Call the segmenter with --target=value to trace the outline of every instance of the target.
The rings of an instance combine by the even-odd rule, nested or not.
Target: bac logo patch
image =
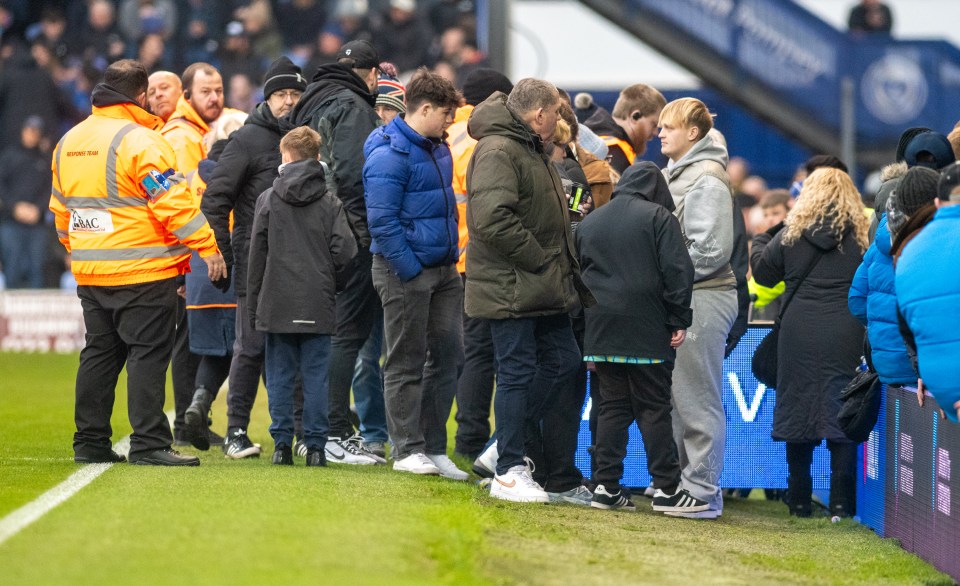
[[[108,210],[88,209],[76,209],[71,211],[71,218],[69,228],[69,232],[74,233],[110,233],[114,231],[112,216]]]
[[[141,182],[151,201],[155,201],[170,189],[170,183],[167,177],[155,170],[151,170]]]

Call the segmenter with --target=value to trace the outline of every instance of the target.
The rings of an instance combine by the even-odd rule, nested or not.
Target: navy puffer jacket
[[[383,255],[401,281],[410,281],[426,267],[442,266],[456,263],[458,256],[458,233],[456,200],[451,186],[453,170],[452,157],[447,142],[424,137],[413,130],[399,115],[389,125],[375,129],[367,138],[364,148],[363,178],[368,225],[372,239],[371,252]]]

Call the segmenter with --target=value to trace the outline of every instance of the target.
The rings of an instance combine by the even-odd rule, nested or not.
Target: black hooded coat
[[[579,224],[576,237],[583,281],[596,297],[597,305],[586,309],[585,354],[674,360],[676,351],[670,347],[671,332],[689,327],[692,322],[691,301],[694,269],[686,248],[679,223],[672,213],[674,204],[665,180],[655,164],[642,160],[629,167],[619,181],[610,203],[591,213]]]

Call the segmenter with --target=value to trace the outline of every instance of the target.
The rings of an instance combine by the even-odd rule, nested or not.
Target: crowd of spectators
[[[248,113],[262,98],[261,80],[271,61],[285,54],[311,78],[319,65],[333,62],[342,43],[360,39],[372,41],[385,61],[396,63],[400,79],[407,79],[420,65],[427,65],[459,85],[470,70],[485,64],[485,56],[477,49],[475,11],[472,0],[1,0],[0,5],[0,150],[7,151],[4,160],[30,153],[34,160],[47,159],[62,134],[90,113],[90,93],[109,64],[123,58],[137,58],[151,72],[166,70],[179,74],[192,62],[208,62],[222,73],[226,105]],[[27,277],[5,275],[6,287],[56,287],[64,270],[63,254],[53,241],[52,230],[42,230],[44,261],[30,264]],[[18,212],[8,198],[9,172],[0,177],[0,223],[18,222],[50,227],[44,212],[49,191],[28,202],[42,213],[32,214],[23,205]],[[49,163],[15,170],[19,182],[26,175],[49,186]],[[36,144],[20,141],[27,123],[41,134]]]

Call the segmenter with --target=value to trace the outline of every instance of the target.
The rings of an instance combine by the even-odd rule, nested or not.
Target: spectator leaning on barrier
[[[540,420],[544,407],[556,394],[565,394],[563,386],[573,385],[580,357],[568,315],[580,294],[586,306],[594,301],[580,280],[565,198],[556,170],[550,163],[542,145],[553,135],[561,103],[556,88],[547,82],[530,78],[519,81],[508,96],[498,92],[476,107],[468,124],[470,134],[478,141],[467,174],[467,220],[470,237],[467,256],[465,305],[468,316],[489,319],[497,361],[496,432],[499,456],[490,496],[518,502],[547,502],[550,498],[532,478],[524,460],[525,427]]]
[[[372,257],[369,250],[371,239],[367,224],[362,172],[364,160],[363,145],[369,134],[382,123],[374,110],[380,56],[369,42],[360,40],[344,44],[338,54],[338,62],[320,66],[303,96],[288,116],[290,126],[308,125],[321,135],[320,158],[329,168],[358,244],[357,256],[345,272],[343,291],[337,295],[337,311],[338,327],[331,348],[329,387],[329,423],[331,436],[327,446],[328,456],[344,463],[368,464],[374,462],[385,463],[384,459],[369,452],[364,448],[361,437],[355,434],[350,418],[350,388],[359,351],[370,336],[376,322],[383,319],[381,302],[373,286],[371,273]]]
[[[848,174],[836,169],[821,168],[805,179],[801,194],[784,223],[754,237],[751,264],[758,284],[770,286],[784,280],[787,294],[794,296],[782,318],[779,338],[777,395],[772,435],[775,440],[785,441],[788,469],[788,504],[791,514],[803,517],[811,515],[812,480],[810,472],[814,448],[826,438],[831,455],[830,509],[833,515],[850,516],[856,512],[856,446],[847,439],[837,421],[840,393],[854,376],[863,347],[863,328],[850,314],[847,304],[847,293],[868,242],[869,220],[864,216],[861,198]]]
[[[922,390],[925,386],[937,401],[945,415],[951,422],[957,423],[960,416],[960,379],[957,375],[957,357],[960,353],[960,343],[957,338],[960,322],[956,308],[956,300],[960,293],[960,237],[960,163],[955,163],[945,169],[940,179],[935,203],[937,210],[933,218],[903,249],[897,261],[895,281],[898,307],[916,349]]]
[[[713,125],[712,116],[703,103],[691,98],[682,98],[667,105],[659,116],[661,152],[670,159],[664,171],[676,209],[673,213],[680,221],[688,251],[695,269],[692,304],[695,320],[689,329],[687,342],[678,349],[673,384],[673,427],[683,473],[683,485],[694,497],[711,502],[710,510],[693,513],[676,513],[701,518],[716,518],[722,514],[723,498],[719,487],[725,444],[725,418],[722,401],[722,366],[728,337],[738,313],[737,280],[731,264],[734,241],[733,200],[725,169],[728,158],[725,144],[708,133]]]
[[[326,466],[325,446],[327,442],[327,395],[331,335],[335,332],[337,318],[335,313],[336,273],[344,268],[356,252],[356,245],[340,201],[327,192],[323,168],[317,159],[320,137],[313,129],[301,127],[293,130],[281,140],[282,168],[273,185],[258,198],[252,231],[248,274],[249,314],[243,318],[253,321],[257,330],[265,333],[265,365],[271,424],[270,431],[275,443],[273,465],[293,465],[292,449],[294,437],[294,383],[299,373],[303,386],[303,440],[307,448],[306,466]]]
[[[455,480],[467,480],[468,474],[458,469],[446,454],[447,436],[446,423],[455,397],[457,376],[463,360],[462,323],[463,285],[455,266],[457,258],[457,207],[451,186],[452,164],[449,148],[444,139],[462,97],[450,81],[422,68],[407,85],[407,113],[372,132],[365,143],[364,188],[373,257],[372,269],[373,281],[384,307],[384,329],[387,351],[384,366],[384,394],[389,432],[394,445],[394,470],[418,474],[436,474]]]
[[[146,111],[147,71],[135,60],[121,60],[111,65],[93,94],[93,114],[66,134],[53,153],[53,188],[49,208],[55,213],[58,237],[72,257],[72,266],[84,312],[87,342],[81,354],[76,391],[74,450],[76,462],[119,462],[125,459],[111,450],[111,415],[118,376],[126,365],[131,438],[130,462],[151,465],[200,465],[197,457],[185,457],[172,450],[170,428],[163,410],[166,372],[173,346],[177,300],[175,278],[187,271],[190,248],[198,250],[207,265],[211,281],[226,277],[226,268],[208,224],[192,200],[182,175],[175,173],[176,155],[156,131],[163,122]]]
[[[280,163],[279,144],[283,134],[280,121],[297,103],[306,87],[306,81],[297,67],[285,57],[280,57],[272,64],[264,78],[265,100],[257,105],[242,127],[232,136],[226,145],[205,191],[201,207],[216,235],[218,243],[233,274],[237,297],[237,328],[229,379],[227,402],[228,429],[223,451],[227,457],[238,459],[260,455],[260,447],[249,439],[247,430],[260,381],[260,375],[263,365],[264,335],[252,327],[247,317],[248,302],[246,284],[247,265],[254,212],[258,196],[271,185],[277,176]],[[230,226],[231,212],[235,221],[231,232]]]

